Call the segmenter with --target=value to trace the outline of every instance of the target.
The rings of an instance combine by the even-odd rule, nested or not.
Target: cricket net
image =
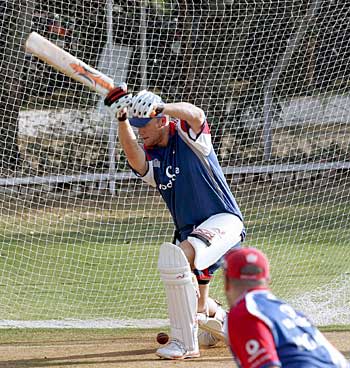
[[[116,124],[105,111],[99,97],[24,51],[23,44],[29,33],[35,31],[119,82],[126,82],[134,94],[145,87],[159,94],[165,102],[188,101],[205,110],[211,127],[213,144],[228,181],[245,217],[247,244],[265,250],[271,261],[274,292],[305,312],[319,325],[350,324],[350,173],[350,62],[350,3],[327,0],[225,0],[182,1],[168,0],[35,0],[0,0],[1,79],[0,104],[0,252],[1,326],[74,326],[73,321],[80,321],[79,326],[96,327],[117,326],[136,326],[141,319],[152,325],[167,317],[164,293],[156,268],[159,244],[172,239],[173,223],[158,193],[144,184],[130,172],[116,135]],[[224,301],[221,276],[219,271],[212,284],[213,295]]]

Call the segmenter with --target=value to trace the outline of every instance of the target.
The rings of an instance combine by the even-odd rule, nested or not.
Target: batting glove
[[[158,105],[162,104],[161,98],[157,95],[147,90],[143,90],[133,97],[132,100],[131,112],[132,116],[142,118],[146,118],[155,116]]]
[[[122,84],[116,87],[109,92],[105,98],[104,101],[105,106],[107,106],[113,115],[114,116],[120,112],[122,110],[131,106],[132,102],[132,94],[128,94],[127,91],[127,85],[123,82]]]

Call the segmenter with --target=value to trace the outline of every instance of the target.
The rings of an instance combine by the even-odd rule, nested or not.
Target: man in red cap
[[[227,320],[227,335],[228,343],[239,367],[244,368],[273,368],[277,367],[290,368],[323,368],[327,367],[350,368],[349,364],[341,353],[332,346],[315,326],[302,314],[294,310],[291,306],[280,300],[269,291],[268,286],[270,276],[268,260],[262,252],[254,248],[241,248],[230,251],[225,257],[224,267],[225,283],[225,291],[230,308]]]

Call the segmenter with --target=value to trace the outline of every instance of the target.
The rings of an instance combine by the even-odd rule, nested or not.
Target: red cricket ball
[[[164,345],[162,344],[166,344],[168,342],[169,338],[168,334],[164,333],[165,332],[161,332],[157,334],[157,338],[156,338],[158,343]]]

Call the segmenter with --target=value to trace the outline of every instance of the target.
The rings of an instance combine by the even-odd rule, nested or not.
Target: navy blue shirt
[[[149,166],[148,172],[144,175],[143,180],[151,185],[156,186],[167,205],[180,236],[180,240],[184,239],[188,232],[212,216],[219,213],[230,213],[236,215],[243,221],[243,217],[236,201],[229,188],[212,146],[210,132],[207,122],[203,123],[203,130],[196,136],[185,121],[176,120],[169,123],[169,140],[166,147],[145,147],[146,156]],[[246,236],[243,230],[242,239]]]

